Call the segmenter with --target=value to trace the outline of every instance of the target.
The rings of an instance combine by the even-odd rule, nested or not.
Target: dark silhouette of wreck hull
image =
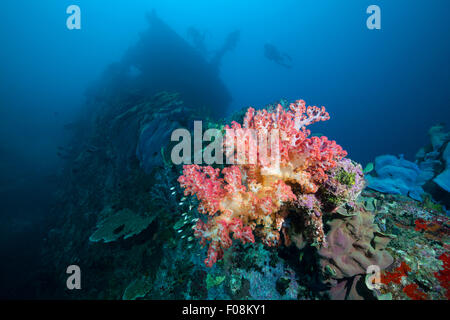
[[[206,61],[201,54],[152,12],[146,16],[150,27],[140,35],[140,40],[126,52],[120,62],[111,65],[106,71],[90,93],[94,95],[96,101],[106,102],[110,104],[120,104],[121,111],[146,99],[161,91],[178,92],[184,103],[196,109],[202,110],[202,114],[215,117],[224,115],[225,110],[231,101],[231,97],[227,89],[219,77],[219,70],[217,66]]]

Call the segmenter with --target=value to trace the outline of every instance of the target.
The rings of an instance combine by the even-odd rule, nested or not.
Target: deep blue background
[[[365,164],[380,154],[403,154],[411,160],[416,151],[428,142],[426,132],[431,125],[450,120],[449,60],[450,54],[449,34],[450,0],[270,0],[192,0],[2,0],[0,4],[0,205],[0,256],[5,257],[0,265],[0,298],[33,297],[34,288],[29,279],[38,265],[40,245],[47,235],[45,220],[52,205],[51,195],[55,190],[55,174],[62,164],[57,155],[57,146],[64,145],[70,134],[62,127],[77,118],[84,100],[83,91],[110,63],[118,61],[127,48],[138,40],[139,32],[147,28],[145,13],[152,9],[184,38],[190,25],[207,33],[206,44],[211,53],[221,46],[228,33],[239,28],[242,37],[236,49],[224,56],[220,75],[234,97],[229,112],[248,106],[261,107],[282,98],[292,100],[302,98],[309,104],[326,105],[332,120],[312,126],[312,132],[321,132],[338,141],[349,153],[350,157]],[[293,58],[294,69],[286,69],[264,58],[263,47],[268,41]],[[69,31],[66,27],[66,7],[74,3],[81,7],[82,29]],[[381,7],[382,30],[366,29],[366,9],[371,3]]]
[[[0,11],[0,141],[3,151],[34,167],[51,169],[57,162],[55,148],[65,137],[62,126],[73,119],[83,101],[83,90],[110,63],[118,60],[125,50],[138,39],[138,33],[146,28],[145,12],[155,8],[160,17],[185,38],[187,27],[193,26],[207,32],[207,45],[210,50],[217,49],[231,30],[241,29],[241,39],[236,49],[224,57],[221,74],[233,97],[232,110],[251,105],[258,108],[281,98],[294,99],[302,98],[309,104],[326,106],[332,119],[311,129],[338,141],[354,159],[366,163],[379,154],[404,153],[410,160],[421,146],[427,143],[426,133],[431,124],[450,119],[449,62],[449,30],[450,2],[446,0],[343,1],[331,0],[234,1],[226,0],[185,1],[165,0],[156,1],[44,0],[40,1],[8,0],[3,2]],[[269,41],[294,59],[294,69],[285,69],[264,58],[263,45]],[[80,5],[82,14],[82,30],[66,30],[66,7],[71,4]],[[380,5],[382,17],[382,30],[366,29],[366,7],[371,4]]]

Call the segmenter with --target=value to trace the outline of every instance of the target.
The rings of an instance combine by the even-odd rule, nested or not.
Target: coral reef
[[[187,107],[177,94],[162,92],[122,108],[99,110],[90,136],[74,146],[59,196],[61,201],[55,210],[60,220],[47,235],[43,258],[49,262],[41,273],[51,279],[69,264],[79,264],[84,272],[85,288],[76,292],[60,289],[65,280],[63,273],[53,286],[43,282],[38,287],[43,297],[79,299],[449,299],[449,222],[442,204],[435,201],[435,196],[423,194],[421,203],[401,194],[386,194],[366,189],[361,165],[343,157],[346,153],[337,145],[323,136],[311,135],[305,126],[317,120],[326,120],[328,116],[324,109],[306,107],[302,101],[291,105],[285,102],[259,111],[251,109],[233,116],[236,121],[229,127],[218,121],[206,123],[205,128],[242,129],[265,128],[269,131],[280,129],[279,149],[281,158],[279,171],[272,170],[262,156],[254,166],[250,164],[207,167],[189,165],[182,168],[165,161],[169,144],[159,141],[160,134],[173,122],[189,129],[188,121],[201,110]],[[444,141],[433,157],[430,148],[418,162],[420,170],[428,173],[428,182],[443,170],[442,152],[446,145]],[[381,270],[381,290],[370,290],[366,283],[365,268],[369,264],[379,265]],[[427,171],[422,163],[432,158],[440,164]],[[250,136],[237,139],[248,147],[251,143]],[[206,262],[203,244],[210,244]],[[229,156],[238,156],[233,149]]]
[[[382,286],[379,293],[390,295],[392,299],[444,299],[449,285],[447,268],[445,264],[445,257],[448,253],[450,236],[449,221],[443,212],[441,208],[424,203],[419,203],[407,197],[399,195],[386,195],[376,192],[363,191],[361,202],[368,204],[375,217],[375,222],[384,233],[396,235],[388,244],[386,249],[394,259],[393,265],[382,271],[381,278]]]

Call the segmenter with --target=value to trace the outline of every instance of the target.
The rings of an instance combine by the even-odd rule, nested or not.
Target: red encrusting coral
[[[423,219],[419,218],[421,219],[416,219],[415,222],[415,231],[426,230],[427,230],[428,224],[428,222]]]
[[[393,283],[400,284],[402,277],[408,276],[407,275],[407,273],[411,271],[411,269],[405,262],[401,262],[401,265],[394,270],[390,272],[386,271],[381,274],[381,282],[384,284],[388,284],[392,282]]]
[[[403,288],[403,292],[410,298],[413,300],[425,300],[429,297],[426,294],[418,289],[418,285],[414,283],[408,285]]]
[[[450,254],[448,253],[444,253],[439,256],[439,261],[440,259],[443,263],[443,268],[434,274],[437,279],[439,280],[440,284],[446,291],[446,297],[449,301],[450,299]]]
[[[209,242],[208,255],[204,263],[210,267],[223,256],[224,251],[232,245],[230,234],[244,242],[254,242],[254,233],[259,236],[266,245],[273,246],[280,244],[280,232],[288,211],[283,209],[285,205],[297,199],[297,195],[306,194],[314,194],[323,183],[328,179],[327,172],[334,167],[347,153],[339,145],[325,137],[308,137],[311,132],[304,127],[318,121],[328,120],[329,116],[324,107],[306,106],[304,100],[298,100],[286,110],[280,104],[272,110],[257,110],[249,108],[243,121],[243,125],[233,121],[231,127],[226,126],[226,137],[224,144],[226,155],[233,165],[226,167],[221,171],[210,166],[184,165],[183,175],[177,179],[185,190],[185,195],[196,195],[200,202],[199,212],[209,216],[207,223],[199,220],[195,228],[195,236],[201,239],[202,244]],[[305,218],[307,224],[313,218],[311,233],[319,245],[325,241],[321,214],[312,214]],[[263,145],[267,148],[260,148],[262,139],[270,136],[271,142]],[[251,149],[254,144],[258,146],[256,153],[256,160],[252,158]],[[274,155],[279,155],[278,161],[274,167]],[[245,150],[244,155],[238,150]],[[293,189],[297,190],[295,195]]]
[[[438,239],[448,234],[449,234],[448,222],[448,218],[440,216],[436,216],[431,219],[431,221],[428,221],[421,218],[415,220],[415,231],[426,232],[425,237],[430,238],[434,237]]]
[[[381,282],[386,285],[392,283],[397,284],[401,284],[403,277],[407,277],[408,273],[411,272],[411,268],[404,262],[401,262],[401,265],[394,270],[390,272],[383,272],[381,275]],[[424,300],[429,299],[427,295],[419,289],[418,285],[414,283],[410,283],[403,287],[402,291],[410,298],[413,300]]]

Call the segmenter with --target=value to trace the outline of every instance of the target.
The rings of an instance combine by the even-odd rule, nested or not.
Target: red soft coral
[[[178,181],[183,189],[185,188],[184,195],[196,195],[201,203],[199,211],[206,214],[214,215],[219,210],[219,203],[225,194],[225,192],[222,187],[223,179],[219,178],[220,169],[215,169],[209,166],[205,167],[202,167],[198,165],[187,165],[183,167],[183,175],[178,178]]]
[[[234,239],[238,239],[245,243],[250,242],[254,242],[254,238],[252,230],[248,225],[244,227],[241,220],[234,218],[229,222],[223,219],[211,220],[205,224],[203,221],[199,220],[194,228],[194,235],[201,239],[201,244],[205,245],[208,240],[210,240],[207,256],[205,263],[209,268],[218,260],[222,258],[224,251],[232,245],[232,241],[229,234],[232,233]]]
[[[285,109],[280,104],[271,110],[249,108],[241,124],[233,121],[231,126],[226,126],[226,136],[224,147],[228,161],[235,165],[227,167],[222,170],[194,165],[186,165],[178,181],[185,190],[185,195],[196,195],[200,203],[199,211],[210,216],[207,222],[199,221],[195,228],[195,236],[201,239],[202,244],[209,242],[208,256],[205,261],[206,265],[211,266],[223,256],[224,251],[232,245],[231,235],[245,243],[254,241],[253,231],[262,238],[263,243],[270,246],[279,245],[280,232],[288,210],[281,210],[284,204],[297,199],[291,187],[304,193],[315,193],[321,183],[327,180],[327,171],[335,167],[337,161],[346,156],[346,152],[335,142],[325,137],[309,137],[310,131],[305,127],[315,122],[328,120],[329,116],[324,107],[307,106],[303,100],[298,100]],[[322,218],[320,214],[307,217],[306,225],[312,226],[312,234],[316,234],[319,244],[323,242]]]

